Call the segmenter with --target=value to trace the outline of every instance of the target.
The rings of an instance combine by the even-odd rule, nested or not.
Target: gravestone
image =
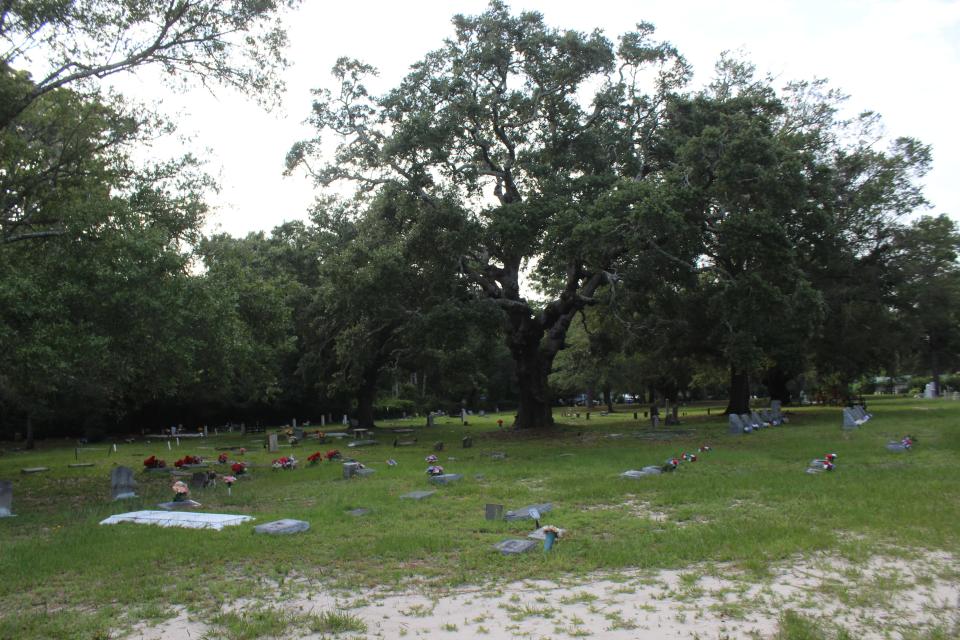
[[[359,440],[348,443],[347,447],[356,448],[377,445],[379,441],[373,440]]]
[[[507,458],[507,454],[503,452],[491,452],[489,457],[493,460],[504,460]]]
[[[507,511],[504,517],[505,521],[514,521],[526,519],[535,519],[533,514],[536,513],[542,514],[552,511],[552,503],[545,503],[543,504],[536,504],[527,506],[517,510]]]
[[[363,467],[356,471],[355,475],[362,477],[367,477],[375,474],[376,470],[371,468]]]
[[[443,451],[444,447],[444,443],[442,441],[438,441],[434,443],[433,450],[438,452]]]
[[[356,475],[360,468],[360,464],[356,462],[344,462],[343,465],[343,479],[349,479]]]
[[[70,463],[72,464],[68,464],[68,468],[78,468],[93,467],[95,463]]]
[[[427,498],[435,494],[435,491],[414,491],[400,496],[401,499],[405,499],[420,500]]]
[[[729,421],[729,425],[728,434],[741,434],[745,432],[744,426],[739,416],[735,414],[731,413],[728,417]]]
[[[779,420],[781,415],[781,410],[782,402],[779,400],[771,400],[770,405],[770,409],[776,419]]]
[[[305,436],[304,434],[304,430],[302,427],[298,427],[294,426],[293,431],[293,435],[297,440],[302,442]]]
[[[111,493],[114,500],[128,499],[137,497],[135,492],[136,484],[133,475],[132,469],[124,466],[116,466],[111,471]]]
[[[434,415],[432,412],[427,415],[427,419],[426,426],[429,427],[433,427],[434,425]]]
[[[246,428],[245,423],[241,423],[240,428],[240,434],[242,435],[246,435]]]
[[[417,443],[417,439],[410,440],[406,440],[402,441],[397,438],[395,438],[393,442],[393,446],[396,447],[412,446]]]
[[[8,517],[12,516],[12,506],[13,486],[11,481],[0,480],[0,517]]]
[[[621,474],[621,477],[633,479],[641,478],[653,475],[658,475],[662,473],[662,468],[658,466],[646,466],[639,470],[629,470]]]
[[[887,450],[894,452],[904,452],[909,450],[909,447],[902,443],[903,442],[889,441],[886,446]]]
[[[348,417],[345,413],[342,418],[342,424],[344,425],[348,425],[349,423]]]
[[[20,470],[22,474],[30,474],[44,472],[50,469],[47,467],[32,467],[28,468],[24,468]]]
[[[440,475],[429,476],[429,482],[433,484],[444,485],[461,480],[464,476],[461,474],[440,474]]]
[[[473,442],[472,437],[468,436],[465,436],[462,440],[462,447],[465,448],[472,448],[473,444]]]
[[[294,519],[283,519],[259,525],[254,527],[254,532],[259,534],[276,535],[289,535],[309,530],[310,526],[308,522]]]
[[[325,415],[321,415],[321,427],[325,427],[326,425],[326,420]]]
[[[173,501],[161,503],[156,506],[168,511],[175,510],[183,510],[196,508],[202,506],[200,503],[190,499],[180,501]]]
[[[502,519],[503,515],[503,505],[499,504],[485,504],[485,519],[489,521],[493,521]]]
[[[277,433],[272,433],[268,435],[268,452],[279,452],[278,438]]]
[[[366,515],[372,512],[367,508],[357,508],[347,512],[350,516],[358,517]]]
[[[852,411],[848,408],[843,409],[843,423],[842,428],[845,430],[849,430],[858,429],[862,423],[862,421],[856,418]]]
[[[756,424],[752,419],[749,414],[741,414],[740,417],[741,421],[745,426],[749,427],[753,430],[757,430],[763,425]]]
[[[506,539],[493,546],[504,555],[513,555],[525,553],[538,546],[537,541],[526,539]]]
[[[209,437],[208,426],[209,425],[203,425],[203,436],[206,437],[204,438]]]
[[[196,488],[203,489],[207,488],[212,482],[212,481],[207,472],[194,472],[191,476],[190,485]]]

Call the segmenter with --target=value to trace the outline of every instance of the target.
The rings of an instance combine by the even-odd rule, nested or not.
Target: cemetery
[[[841,577],[822,565],[853,563],[863,567],[860,582],[849,586],[863,609],[851,608],[844,592],[823,592],[815,600],[839,627],[879,638],[885,623],[857,617],[874,605],[907,615],[918,637],[939,638],[953,606],[933,599],[923,613],[901,612],[900,597],[958,597],[955,525],[960,520],[959,403],[944,400],[872,399],[870,422],[853,431],[842,427],[845,409],[826,406],[788,407],[783,425],[734,434],[718,408],[688,406],[680,434],[660,430],[621,411],[583,423],[559,424],[547,434],[519,434],[496,426],[502,414],[473,417],[465,427],[458,418],[437,418],[431,428],[403,420],[380,425],[365,436],[389,444],[396,428],[411,429],[421,445],[401,448],[361,447],[342,455],[312,442],[309,432],[301,443],[281,447],[283,458],[316,462],[279,469],[269,443],[281,426],[256,435],[223,434],[173,445],[149,437],[81,453],[84,466],[78,468],[73,443],[47,442],[30,453],[4,443],[0,463],[0,599],[16,606],[0,616],[0,637],[175,637],[185,629],[227,639],[219,603],[242,599],[301,630],[281,637],[325,637],[319,622],[287,605],[341,615],[356,628],[342,637],[369,637],[454,624],[466,632],[499,625],[501,637],[538,628],[545,615],[568,634],[626,638],[661,619],[617,596],[615,583],[654,602],[670,602],[657,616],[670,615],[678,630],[723,629],[733,638],[783,625],[783,610],[811,606],[795,567],[808,566],[828,584]],[[59,613],[31,613],[54,585],[60,601]],[[189,459],[192,468],[150,473],[161,458]],[[479,588],[476,601],[490,600],[480,616],[460,590]],[[414,615],[423,596],[448,614]],[[564,595],[537,604],[534,582]],[[468,438],[473,446],[436,450],[430,443]],[[892,572],[901,577],[881,590],[862,590]],[[763,596],[764,584],[793,595],[775,601]],[[589,612],[589,603],[606,603],[614,618]],[[567,618],[555,608],[566,597],[577,610]],[[514,594],[514,602],[499,597],[492,581]],[[724,583],[709,597],[697,584]],[[388,601],[400,608],[388,616],[382,608]],[[696,622],[677,622],[696,609]],[[411,577],[423,584],[410,592]],[[236,614],[252,625],[250,612]]]
[[[424,638],[663,640],[956,640],[960,635],[960,165],[948,78],[960,76],[957,2],[773,3],[653,3],[456,0],[446,3],[325,3],[300,0],[16,0],[0,7],[0,640],[359,640]]]

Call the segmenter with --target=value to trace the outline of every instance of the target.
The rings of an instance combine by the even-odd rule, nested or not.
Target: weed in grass
[[[620,629],[625,630],[629,630],[636,629],[638,625],[632,621],[625,619],[621,611],[612,611],[604,614],[605,619],[611,623],[607,630],[616,630]]]
[[[208,634],[211,639],[222,640],[254,640],[265,637],[280,635],[286,631],[291,622],[291,617],[281,610],[268,608],[259,608],[238,612],[222,612],[214,616],[210,622],[217,630]]]
[[[363,633],[367,631],[367,626],[365,622],[357,616],[341,611],[329,611],[317,614],[307,616],[308,627],[312,633],[333,633],[333,634],[350,632]]]
[[[451,632],[455,632],[459,630],[458,626],[456,624],[448,623],[444,623],[441,628],[445,631]]]
[[[481,626],[477,626],[476,633],[483,634],[488,634],[491,632],[487,628],[481,625]]]
[[[427,617],[431,615],[435,608],[436,604],[435,602],[430,606],[419,604],[410,605],[407,609],[401,611],[402,614],[414,617]]]
[[[552,618],[557,613],[557,609],[545,606],[531,606],[529,605],[519,606],[508,604],[501,604],[500,607],[507,611],[510,619],[518,622],[530,617],[535,617]]]
[[[579,592],[563,596],[560,599],[560,604],[567,605],[579,603],[587,603],[596,601],[599,598],[594,594],[584,591]]]

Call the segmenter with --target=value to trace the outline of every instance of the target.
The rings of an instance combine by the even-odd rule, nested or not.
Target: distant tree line
[[[363,84],[374,68],[345,58],[333,67],[338,91],[318,91],[311,112],[317,136],[294,144],[287,159],[290,172],[307,171],[320,186],[353,186],[353,197],[322,196],[307,220],[239,238],[201,233],[212,183],[192,156],[143,164],[136,151],[173,126],[157,114],[100,88],[100,78],[152,64],[181,79],[233,86],[269,103],[276,94],[284,37],[276,19],[296,2],[197,2],[133,5],[21,2],[0,10],[0,183],[0,436],[69,433],[107,434],[167,426],[349,415],[368,427],[380,416],[440,409],[515,407],[517,428],[548,428],[555,402],[585,393],[611,404],[617,395],[672,402],[719,393],[738,414],[758,390],[789,403],[799,387],[842,400],[861,377],[878,373],[940,375],[957,369],[960,352],[960,231],[947,215],[908,218],[926,206],[918,181],[931,166],[930,148],[908,137],[884,144],[876,113],[842,117],[843,96],[818,80],[777,87],[742,60],[722,58],[712,82],[700,91],[687,88],[693,73],[680,53],[645,24],[619,38],[550,28],[537,13],[515,14],[495,0],[482,15],[454,17],[454,35],[383,96],[372,96]],[[25,72],[24,52],[39,46],[50,57],[48,72]],[[96,59],[112,37],[124,55]]]

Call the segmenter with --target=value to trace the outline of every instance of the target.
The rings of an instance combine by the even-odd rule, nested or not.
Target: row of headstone
[[[843,430],[849,430],[856,429],[867,422],[873,416],[865,411],[862,405],[853,405],[843,409]]]

